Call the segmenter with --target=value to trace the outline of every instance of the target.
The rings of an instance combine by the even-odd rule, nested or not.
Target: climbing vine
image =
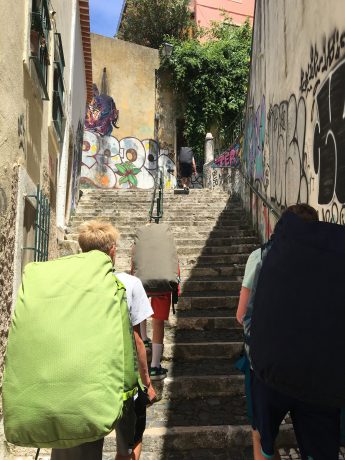
[[[179,99],[184,101],[185,137],[197,156],[201,157],[203,154],[205,134],[211,130],[217,135],[221,142],[225,147],[232,134],[231,127],[234,121],[242,113],[246,97],[251,45],[251,28],[248,22],[239,27],[233,25],[226,17],[224,22],[214,23],[211,29],[202,37],[192,38],[185,40],[171,39],[174,46],[171,58],[163,61],[162,66],[171,72],[173,85]]]

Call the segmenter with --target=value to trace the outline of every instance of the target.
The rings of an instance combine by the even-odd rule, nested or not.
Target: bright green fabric
[[[53,261],[29,264],[25,269],[9,336],[3,386],[3,399],[5,434],[8,441],[21,446],[48,447],[70,447],[101,438],[112,430],[122,411],[124,393],[134,387],[138,377],[132,330],[130,325],[124,287],[112,274],[112,263],[107,255],[97,250],[86,253],[61,258]]]

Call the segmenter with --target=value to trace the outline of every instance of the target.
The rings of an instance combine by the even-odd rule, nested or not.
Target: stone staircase
[[[226,459],[236,460],[252,458],[251,447],[251,434],[245,413],[244,385],[243,376],[234,369],[234,362],[242,351],[242,328],[236,323],[235,314],[245,263],[250,252],[258,246],[258,240],[250,228],[239,204],[231,203],[227,192],[204,190],[191,190],[189,195],[176,195],[171,190],[164,193],[164,222],[169,223],[175,236],[181,269],[182,291],[175,316],[171,314],[166,329],[163,366],[169,369],[168,377],[164,381],[154,384],[160,399],[148,412],[147,428],[144,439],[143,460]],[[130,270],[130,251],[136,227],[147,223],[152,191],[113,191],[85,190],[76,215],[72,221],[69,239],[76,239],[78,226],[85,220],[97,217],[108,219],[120,230],[121,238],[117,253],[116,270]],[[114,436],[110,435],[105,441],[104,460],[114,459],[115,445]]]
[[[245,263],[250,252],[258,246],[258,240],[248,224],[239,203],[232,202],[226,192],[202,189],[190,191],[190,195],[176,195],[171,191],[164,191],[164,222],[169,223],[176,238],[181,269],[182,291],[175,316],[171,313],[166,329],[163,366],[169,369],[168,377],[164,381],[154,383],[160,400],[148,410],[147,426],[141,460],[248,460],[252,459],[251,442],[251,432],[245,413],[244,385],[243,376],[235,370],[234,363],[242,349],[242,330],[236,322],[235,314]],[[110,220],[120,231],[121,237],[117,253],[116,270],[121,271],[130,271],[130,252],[136,228],[148,221],[152,191],[106,191],[85,189],[68,232],[67,239],[61,247],[62,254],[77,251],[78,246],[76,242],[78,227],[83,221],[99,217]],[[103,460],[114,460],[116,450],[114,433],[106,437]],[[290,428],[288,424],[282,427],[281,446],[293,446],[295,442]],[[282,449],[282,459],[299,459],[297,452],[292,449]],[[16,451],[15,460],[28,459],[30,454]],[[46,459],[49,452],[45,450],[39,458]]]

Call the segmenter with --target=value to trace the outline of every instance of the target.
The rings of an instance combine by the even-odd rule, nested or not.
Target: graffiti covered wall
[[[160,149],[158,144],[154,140],[148,139],[142,140],[132,137],[127,137],[120,140],[113,136],[102,136],[93,132],[85,131],[84,135],[82,161],[81,176],[80,184],[84,187],[94,187],[108,189],[120,188],[125,189],[133,188],[148,189],[153,188],[156,175],[159,168],[162,168],[164,175],[164,182],[165,188],[174,188],[176,180],[174,175],[175,169],[175,164],[168,151]]]
[[[343,2],[339,0],[304,2],[297,0],[277,0],[273,2],[266,0],[257,0],[254,30],[254,37],[242,157],[243,169],[253,185],[279,210],[298,202],[307,202],[318,210],[320,219],[345,224],[345,29],[343,22]],[[255,199],[245,200],[253,218],[258,219],[261,236],[265,240],[273,228],[267,228],[266,218]]]

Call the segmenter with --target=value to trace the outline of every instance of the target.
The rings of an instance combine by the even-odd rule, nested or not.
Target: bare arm
[[[152,403],[156,397],[156,393],[151,384],[148,370],[147,361],[146,351],[145,346],[141,338],[140,333],[140,325],[133,326],[134,336],[136,345],[138,358],[138,364],[140,376],[143,384],[145,386],[148,388],[148,397]]]
[[[236,314],[236,318],[238,322],[242,325],[243,323],[243,318],[246,313],[251,291],[250,289],[243,286],[242,287],[240,292],[240,296]]]
[[[192,165],[194,173],[195,174],[197,174],[196,165],[194,157],[193,157],[192,161]]]

